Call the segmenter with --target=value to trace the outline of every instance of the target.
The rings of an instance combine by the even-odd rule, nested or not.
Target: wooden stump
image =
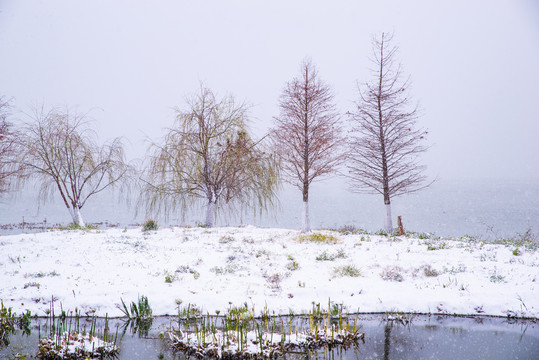
[[[402,222],[401,216],[398,216],[398,235],[401,236],[405,234]]]

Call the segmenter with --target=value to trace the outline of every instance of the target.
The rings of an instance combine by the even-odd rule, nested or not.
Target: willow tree
[[[58,193],[72,217],[74,223],[82,227],[86,226],[81,215],[81,210],[90,198],[106,189],[125,184],[130,168],[125,162],[123,146],[120,138],[116,138],[100,147],[96,140],[96,133],[91,130],[85,114],[56,109],[46,112],[42,108],[34,110],[31,121],[26,124],[22,131],[20,162],[24,167],[26,174],[25,180],[29,178],[37,180],[41,184],[40,195],[42,200],[47,200],[51,194]]]
[[[280,114],[274,118],[274,126],[272,137],[277,152],[280,156],[283,171],[286,181],[295,186],[302,192],[303,207],[301,232],[310,232],[309,201],[309,192],[312,182],[326,175],[334,173],[342,160],[342,154],[339,148],[343,141],[339,122],[340,118],[334,103],[334,96],[329,86],[318,77],[318,73],[314,65],[309,60],[305,60],[301,65],[299,77],[294,78],[286,84],[279,101]]]
[[[10,112],[10,104],[9,100],[2,96],[0,96],[0,195],[1,195],[9,191],[14,181],[21,173],[21,168],[15,156],[21,151],[17,148],[19,133],[8,119]]]
[[[389,234],[392,230],[391,201],[393,197],[419,190],[425,187],[426,176],[424,174],[425,166],[419,164],[419,155],[427,150],[424,141],[427,131],[415,127],[418,115],[417,104],[411,104],[409,93],[409,78],[403,79],[400,65],[395,60],[397,47],[391,45],[392,35],[383,32],[380,37],[372,40],[373,55],[371,60],[374,65],[372,71],[372,80],[359,88],[359,99],[356,103],[355,111],[350,114],[352,129],[349,145],[348,168],[354,191],[377,193],[383,195],[386,210],[385,229]]]
[[[241,207],[263,210],[272,204],[277,186],[278,172],[277,162],[272,155],[264,152],[262,143],[253,141],[248,132],[247,125],[248,120],[246,104],[237,104],[231,95],[218,100],[210,89],[201,86],[201,92],[189,99],[185,109],[176,108],[176,120],[174,126],[168,129],[163,141],[151,144],[147,163],[141,179],[144,185],[141,200],[146,203],[148,211],[163,212],[168,215],[172,211],[179,209],[185,211],[188,205],[193,205],[202,200],[206,206],[205,226],[213,226],[216,211],[224,206],[228,208]]]

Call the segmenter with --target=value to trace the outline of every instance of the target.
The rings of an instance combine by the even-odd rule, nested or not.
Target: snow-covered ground
[[[178,306],[196,305],[204,313],[223,313],[231,306],[240,306],[246,303],[258,313],[267,308],[271,312],[283,314],[308,312],[318,302],[326,309],[328,301],[343,305],[348,312],[404,312],[495,315],[539,318],[539,251],[511,246],[487,244],[468,240],[437,240],[369,235],[350,235],[327,231],[314,232],[334,237],[336,242],[301,241],[300,234],[296,230],[257,228],[249,226],[238,228],[168,228],[146,233],[138,229],[115,229],[84,231],[51,231],[42,233],[0,236],[0,300],[19,314],[28,308],[33,314],[45,315],[53,298],[58,311],[61,305],[64,310],[101,315],[122,316],[119,306],[122,298],[128,305],[142,295],[147,296],[154,315],[177,314]]]

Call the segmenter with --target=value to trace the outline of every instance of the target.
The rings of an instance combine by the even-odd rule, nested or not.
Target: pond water
[[[478,317],[471,318],[455,317],[415,316],[410,324],[404,325],[396,321],[389,321],[383,315],[361,315],[358,322],[366,336],[364,342],[360,342],[358,347],[346,350],[334,349],[330,351],[324,350],[311,354],[310,358],[325,359],[381,359],[385,360],[414,359],[539,359],[539,322],[531,320],[519,320],[500,318]],[[131,326],[124,326],[123,320],[110,320],[109,324],[114,334],[118,326],[118,342],[120,346],[119,359],[186,359],[183,354],[173,352],[166,341],[159,338],[159,333],[164,332],[172,325],[177,325],[177,318],[169,317],[159,317],[154,319],[151,327],[147,333],[142,334]],[[31,334],[23,334],[21,330],[9,336],[9,346],[0,348],[0,359],[19,359],[24,356],[28,359],[34,359],[38,349],[39,333],[45,334],[46,319],[32,320]]]

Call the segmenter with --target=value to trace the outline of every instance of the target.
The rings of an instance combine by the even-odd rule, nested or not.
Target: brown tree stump
[[[398,216],[398,235],[401,236],[405,234],[402,222],[401,216]]]

